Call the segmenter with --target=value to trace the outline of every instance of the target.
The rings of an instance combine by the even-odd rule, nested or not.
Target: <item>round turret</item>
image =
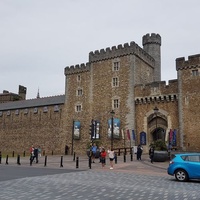
[[[144,35],[143,38],[142,42],[144,51],[146,51],[149,55],[153,57],[155,61],[154,76],[154,81],[161,81],[161,54],[160,50],[161,42],[161,36],[158,34],[152,33],[151,35],[149,34]]]

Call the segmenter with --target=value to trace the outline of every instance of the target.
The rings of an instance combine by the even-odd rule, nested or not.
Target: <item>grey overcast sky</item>
[[[162,38],[161,54],[161,66],[162,80],[167,82],[172,79],[177,79],[177,74],[175,64],[175,59],[179,57],[186,57],[200,53],[200,19],[199,15],[200,5],[200,0],[94,0],[0,0],[0,94],[5,90],[18,94],[18,84],[27,87],[27,99],[36,98],[38,87],[42,97],[64,94],[65,84],[64,67],[88,62],[89,52],[115,46],[133,41],[142,47],[142,36],[148,33],[156,33],[160,34]]]

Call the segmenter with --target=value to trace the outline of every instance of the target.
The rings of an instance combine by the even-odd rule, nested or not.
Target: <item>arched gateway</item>
[[[167,112],[161,109],[157,109],[159,110],[156,112],[153,110],[147,113],[146,117],[145,118],[147,121],[147,125],[148,141],[148,145],[149,145],[153,142],[159,139],[166,142],[167,144],[168,140],[168,133],[170,129],[171,120],[170,117]]]

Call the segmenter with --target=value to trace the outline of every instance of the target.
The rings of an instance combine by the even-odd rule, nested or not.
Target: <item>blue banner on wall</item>
[[[80,125],[81,127],[80,121],[74,121],[74,139],[80,139]]]
[[[113,138],[115,138],[119,139],[120,137],[120,119],[116,118],[113,118]],[[111,134],[112,124],[112,119],[109,119],[108,122],[108,137],[111,138]]]
[[[176,137],[177,139],[176,134],[176,129],[174,129],[173,133],[172,142],[172,146],[177,146],[177,142]]]
[[[140,135],[140,144],[142,145],[146,145],[146,133],[145,132],[141,132]]]

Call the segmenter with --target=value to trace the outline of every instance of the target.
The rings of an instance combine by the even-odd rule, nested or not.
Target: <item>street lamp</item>
[[[156,141],[158,139],[158,135],[157,126],[157,115],[159,110],[156,105],[154,109],[153,108],[154,112],[155,116],[156,114]]]
[[[114,116],[115,112],[112,110],[110,113],[112,117],[111,118],[111,150],[113,150],[113,142],[114,136],[113,138],[114,126]]]

